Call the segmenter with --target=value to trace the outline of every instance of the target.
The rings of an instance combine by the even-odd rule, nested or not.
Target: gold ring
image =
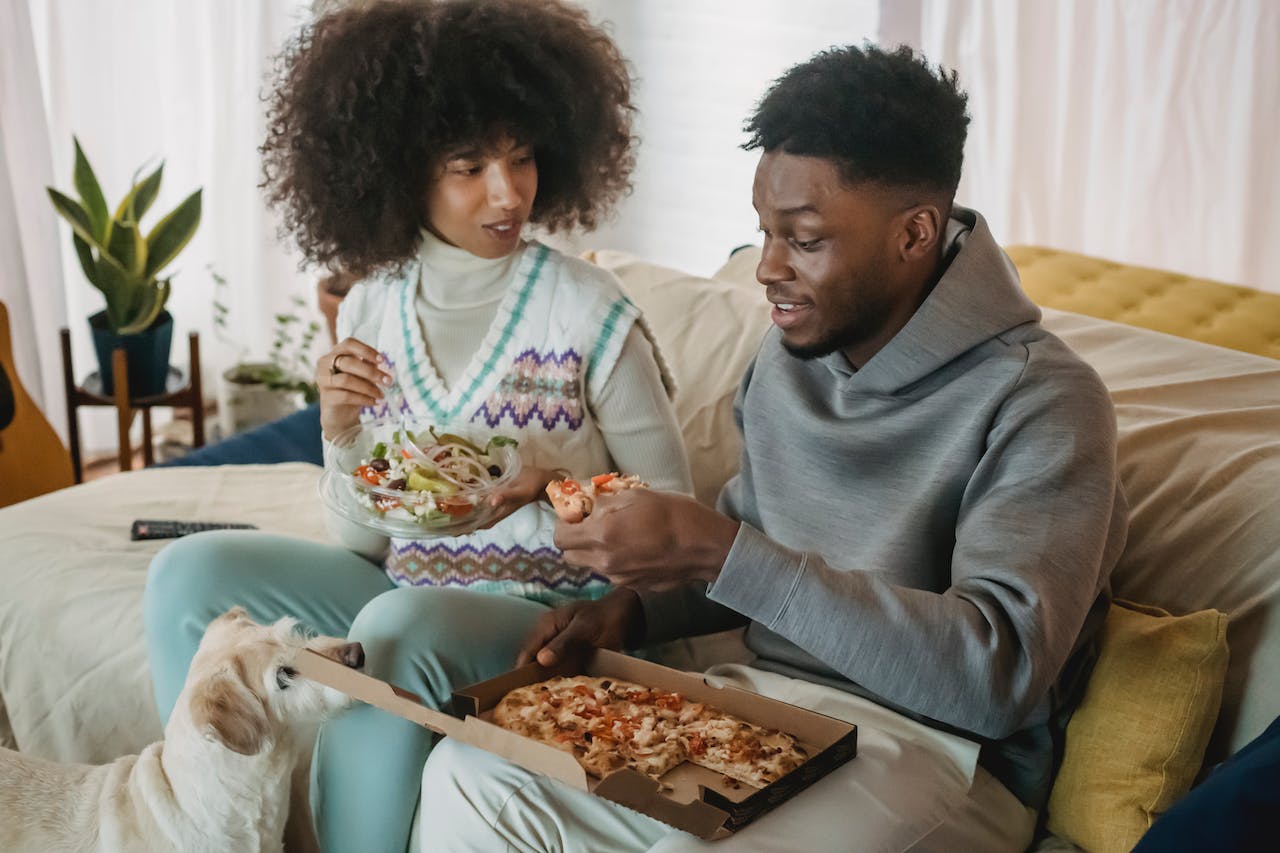
[[[343,372],[338,365],[338,360],[346,353],[338,353],[331,362],[330,375],[336,375]]]

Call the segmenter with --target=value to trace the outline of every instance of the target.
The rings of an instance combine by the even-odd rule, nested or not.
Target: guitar
[[[0,507],[14,503],[71,485],[74,481],[69,454],[50,424],[23,387],[14,365],[8,311],[0,301]]]

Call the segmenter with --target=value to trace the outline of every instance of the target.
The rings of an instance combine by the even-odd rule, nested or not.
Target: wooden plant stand
[[[113,406],[117,409],[118,454],[120,471],[131,470],[133,453],[129,435],[135,413],[141,411],[143,428],[142,446],[144,467],[154,463],[151,411],[153,407],[188,408],[191,412],[193,427],[193,447],[201,447],[204,443],[204,411],[200,369],[198,332],[189,333],[189,367],[187,375],[170,366],[164,392],[146,397],[131,397],[128,389],[127,353],[119,347],[112,354],[113,395],[104,394],[101,375],[95,371],[80,386],[74,382],[69,329],[64,326],[61,330],[61,343],[66,404],[69,427],[68,435],[75,483],[82,483],[82,463],[79,436],[77,409],[82,406]]]

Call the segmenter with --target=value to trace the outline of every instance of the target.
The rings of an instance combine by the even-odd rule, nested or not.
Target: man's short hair
[[[850,46],[826,50],[786,71],[766,93],[744,127],[750,137],[743,147],[837,160],[846,181],[852,185],[868,182],[945,192],[950,200],[959,182],[969,115],[966,111],[967,95],[959,89],[956,72],[932,67],[905,45],[889,52],[870,45],[861,48]]]

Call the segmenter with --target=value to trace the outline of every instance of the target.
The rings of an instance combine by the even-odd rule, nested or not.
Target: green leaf
[[[108,248],[109,254],[118,261],[121,267],[132,276],[141,278],[146,267],[147,245],[136,222],[116,220],[111,231]]]
[[[171,261],[187,244],[195,233],[201,218],[201,206],[202,190],[196,190],[158,223],[146,237],[148,252],[144,275],[149,277],[157,273]]]
[[[87,210],[77,201],[50,187],[46,187],[47,191],[56,212],[68,222],[76,235],[89,244],[101,251],[103,247],[95,233],[91,218]]]
[[[107,226],[109,221],[106,202],[99,183],[92,168],[82,150],[77,138],[73,137],[75,160],[73,174],[73,182],[88,215],[92,228],[92,235],[100,242],[105,243]]]
[[[92,283],[96,274],[96,264],[92,250],[89,244],[78,235],[73,232],[73,244],[83,271],[87,279]]]
[[[118,329],[118,334],[133,334],[144,331],[152,325],[158,315],[162,311],[170,293],[170,282],[167,278],[156,282],[155,286],[146,288],[146,297],[143,302],[140,310],[130,322]]]
[[[119,269],[115,261],[105,254],[98,254],[95,265],[95,276],[91,281],[105,296],[108,321],[112,330],[118,332],[121,326],[128,322],[128,300],[130,295],[125,287],[126,281],[124,272]]]
[[[139,222],[151,206],[158,194],[161,182],[163,169],[163,162],[150,176],[135,184],[121,202],[115,213],[115,220],[130,220],[135,223]]]

